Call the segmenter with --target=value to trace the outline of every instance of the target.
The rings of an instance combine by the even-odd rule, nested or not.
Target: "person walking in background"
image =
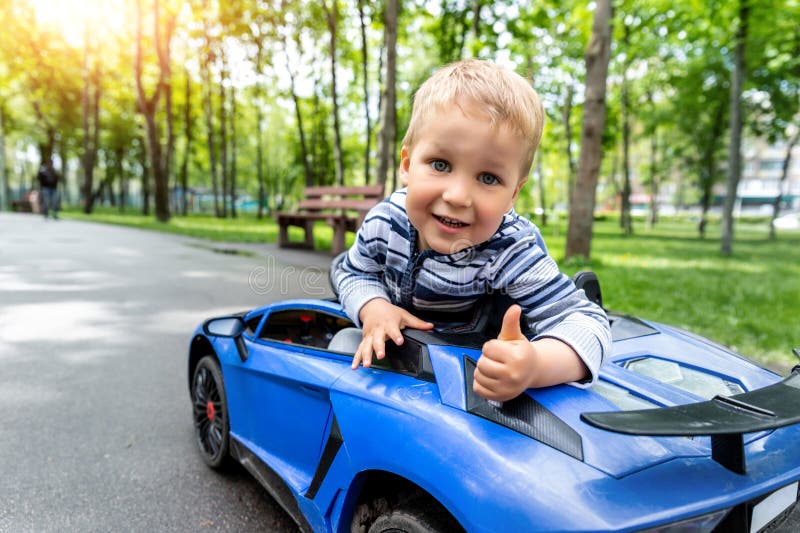
[[[41,207],[45,219],[52,214],[52,219],[58,219],[57,213],[59,205],[58,190],[59,175],[53,166],[52,160],[49,160],[41,166],[37,174],[37,180],[39,181],[41,198]]]

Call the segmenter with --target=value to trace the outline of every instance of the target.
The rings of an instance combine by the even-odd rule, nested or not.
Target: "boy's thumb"
[[[520,324],[521,308],[518,304],[514,304],[508,308],[504,316],[502,326],[497,338],[504,341],[519,340],[528,340],[522,333]]]

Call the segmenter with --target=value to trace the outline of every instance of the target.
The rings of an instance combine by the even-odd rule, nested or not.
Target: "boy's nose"
[[[453,205],[460,207],[471,207],[472,203],[472,190],[471,183],[466,179],[456,178],[458,179],[450,180],[442,195],[443,200]]]

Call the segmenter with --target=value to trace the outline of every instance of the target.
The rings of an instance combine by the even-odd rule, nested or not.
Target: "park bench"
[[[274,217],[279,226],[279,247],[287,247],[314,248],[313,226],[318,221],[323,221],[334,229],[334,234],[331,253],[336,255],[345,250],[345,236],[347,231],[357,232],[368,211],[384,198],[384,185],[366,185],[364,186],[313,186],[304,188],[303,197],[296,212],[277,212]],[[300,242],[289,241],[289,230],[290,226],[301,227],[305,233],[304,240]]]
[[[26,191],[19,199],[11,201],[11,207],[12,211],[17,212],[38,213],[40,212],[39,197],[39,191],[35,189]]]

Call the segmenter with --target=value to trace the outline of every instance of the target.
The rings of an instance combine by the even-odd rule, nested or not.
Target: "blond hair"
[[[540,98],[529,82],[517,73],[484,60],[469,59],[449,64],[439,69],[423,83],[414,95],[411,119],[402,144],[411,150],[425,120],[436,112],[454,104],[460,107],[467,104],[474,103],[487,113],[493,126],[504,125],[510,127],[530,144],[527,158],[523,163],[522,176],[527,177],[542,135],[544,119],[544,111]]]

